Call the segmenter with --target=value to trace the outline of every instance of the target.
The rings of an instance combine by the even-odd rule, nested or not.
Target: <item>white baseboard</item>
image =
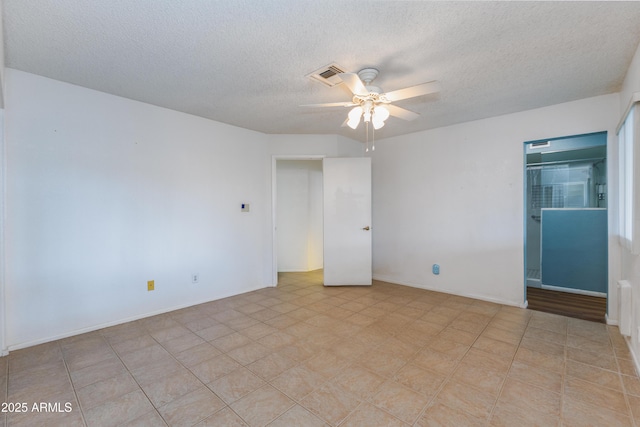
[[[129,322],[181,309],[230,297],[242,294],[235,293],[224,294],[214,299],[193,302],[151,312],[113,321],[95,325],[40,339],[21,343],[9,346],[3,356],[9,354],[9,352],[42,344],[53,341],[91,332]],[[241,293],[246,293],[265,288],[267,286],[261,286],[248,289]]]
[[[390,283],[437,292],[453,295],[475,299],[494,303],[522,308],[526,308],[526,301],[520,304],[512,301],[505,300],[478,295],[452,292],[441,289],[420,284],[403,281],[398,281],[397,279],[374,274],[373,279]]]
[[[632,345],[631,340],[629,337],[625,337],[625,340],[632,356],[633,361],[635,365],[636,373],[638,375],[640,375],[640,354],[637,354],[634,350]]]

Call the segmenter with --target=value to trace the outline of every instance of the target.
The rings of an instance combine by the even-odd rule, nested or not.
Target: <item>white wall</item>
[[[0,109],[0,356],[8,354],[5,337],[5,320],[6,310],[5,287],[5,242],[4,238],[5,232],[5,187],[6,159],[4,139],[4,109]]]
[[[9,69],[6,73],[6,268],[6,338],[9,349],[18,348],[118,322],[247,291],[264,286],[268,267],[264,227],[270,211],[269,194],[260,185],[266,173],[267,137],[262,134]],[[241,202],[251,203],[251,213],[240,213]],[[156,290],[148,293],[145,281],[155,279]],[[190,275],[200,273],[200,284],[191,284]]]
[[[630,341],[630,345],[635,358],[637,368],[640,372],[640,256],[631,254],[626,248],[618,245],[616,249],[621,253],[621,268],[620,279],[625,279],[629,281],[632,287],[633,308],[632,309],[632,335]],[[623,115],[628,107],[634,94],[640,91],[640,44],[627,72],[620,95],[620,122],[624,119]],[[618,182],[618,169],[616,164],[615,175],[616,182]]]
[[[373,156],[373,234],[374,278],[388,281],[521,306],[524,301],[524,242],[523,219],[524,191],[524,141],[609,130],[610,142],[618,119],[619,100],[617,94],[613,94],[392,138],[378,141]],[[615,287],[617,268],[610,268],[610,281]],[[440,265],[440,276],[432,275],[431,266],[436,263]]]
[[[282,272],[303,271],[309,271],[322,268],[323,264],[322,171],[322,160],[277,160],[277,183],[276,187],[277,197],[277,241],[278,251],[277,255],[278,271]]]

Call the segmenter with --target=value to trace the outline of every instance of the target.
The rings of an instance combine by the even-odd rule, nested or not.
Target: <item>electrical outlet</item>
[[[440,273],[440,266],[437,264],[433,264],[432,269],[432,273],[435,275],[439,275]]]
[[[149,291],[153,291],[155,288],[154,280],[151,280],[147,282],[147,290]]]
[[[199,283],[199,273],[193,273],[191,277],[192,279],[192,283]]]

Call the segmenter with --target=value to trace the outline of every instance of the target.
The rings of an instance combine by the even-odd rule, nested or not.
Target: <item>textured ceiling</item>
[[[299,107],[303,104],[351,100],[345,85],[329,88],[304,76],[322,66],[335,61],[352,73],[368,66],[381,70],[375,84],[389,91],[433,80],[441,81],[441,93],[397,102],[399,106],[418,112],[422,117],[410,123],[392,117],[376,135],[377,139],[619,91],[640,38],[640,2],[452,2],[316,0],[4,0],[6,66],[24,71],[266,133],[339,134],[361,140],[365,131],[340,127],[348,110],[342,107],[327,109]]]

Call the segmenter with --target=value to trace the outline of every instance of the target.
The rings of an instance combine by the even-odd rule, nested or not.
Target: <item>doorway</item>
[[[528,297],[536,294],[536,298],[527,298],[529,305],[540,302],[538,296],[543,294],[551,305],[558,305],[556,300],[564,296],[555,292],[601,298],[606,302],[608,283],[608,263],[606,139],[606,132],[525,142],[525,184],[526,192],[524,212],[525,216],[525,284]]]
[[[297,273],[314,271],[321,277],[323,265],[323,173],[322,158],[318,159],[275,159],[275,198],[274,203],[275,227],[277,231],[276,252],[276,268],[278,276],[282,273]]]

